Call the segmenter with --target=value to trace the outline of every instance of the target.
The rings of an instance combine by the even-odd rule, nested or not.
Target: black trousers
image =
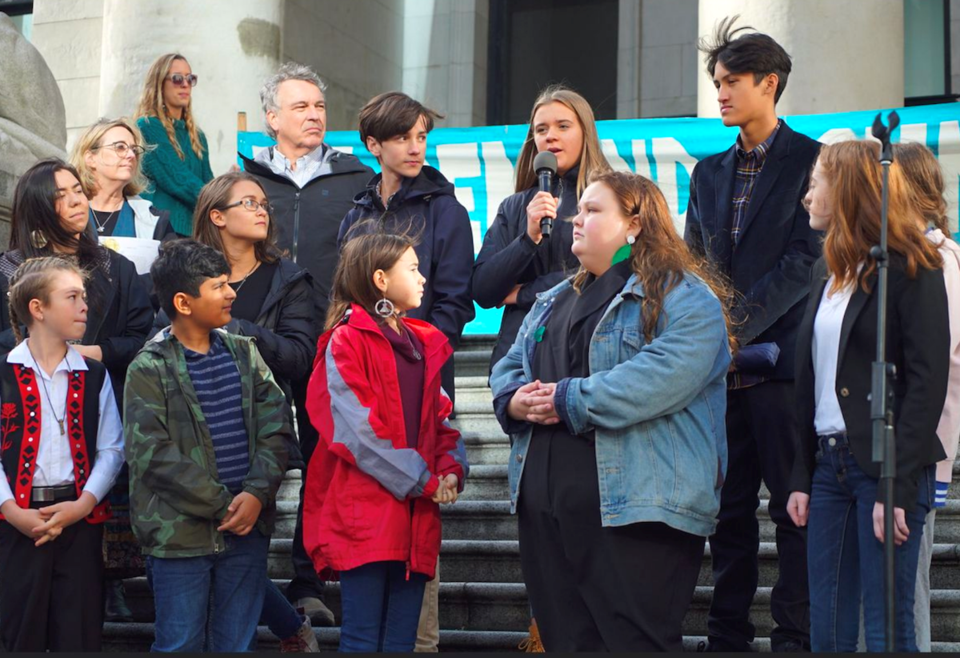
[[[710,542],[713,563],[714,591],[708,623],[710,641],[728,650],[743,650],[754,639],[755,629],[748,616],[758,585],[759,524],[757,518],[761,478],[770,492],[769,513],[776,526],[776,543],[781,568],[771,596],[771,611],[776,626],[770,637],[774,649],[786,642],[797,642],[809,648],[809,600],[807,574],[806,528],[796,528],[785,510],[789,495],[789,478],[798,444],[793,381],[769,381],[753,387],[729,392],[726,422],[729,458],[727,473],[722,492],[718,527]]]
[[[291,558],[294,570],[294,577],[288,585],[286,591],[287,598],[292,602],[302,598],[323,598],[324,583],[319,577],[312,562],[303,545],[303,504],[309,461],[319,441],[319,436],[309,419],[305,406],[308,377],[301,382],[294,383],[292,387],[297,413],[297,425],[300,447],[305,467],[302,472],[302,478]]]
[[[103,525],[93,525],[82,520],[65,529],[57,539],[40,547],[7,522],[0,522],[0,638],[6,651],[26,652],[63,651],[81,652],[100,651],[103,621],[102,579],[103,573]],[[34,507],[43,507],[53,503],[37,503]]]
[[[703,556],[704,538],[682,532],[661,523],[638,523],[622,527],[601,526],[599,488],[593,443],[560,430],[540,430],[533,439],[526,458],[519,502],[519,529],[521,564],[530,602],[546,651],[581,651],[682,651],[682,622],[692,600]]]

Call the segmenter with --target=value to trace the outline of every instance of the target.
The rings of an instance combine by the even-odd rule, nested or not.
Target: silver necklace
[[[91,207],[91,210],[94,214],[94,218],[97,225],[97,230],[98,234],[104,233],[106,227],[110,222],[114,216],[121,210],[119,208],[113,211],[108,215],[106,220],[102,222],[100,220],[100,216],[97,210],[96,210]]]
[[[258,261],[254,267],[245,275],[238,285],[234,288],[234,292],[238,293],[247,280],[259,267],[261,263]]]
[[[65,430],[66,400],[64,403],[64,409],[62,415],[58,417],[45,383],[45,379],[42,372],[38,372],[36,378],[40,380],[41,386],[52,414],[57,422],[61,436],[65,435]],[[41,369],[39,363],[36,359],[27,342],[27,348],[39,371]],[[60,363],[67,359],[65,355]]]

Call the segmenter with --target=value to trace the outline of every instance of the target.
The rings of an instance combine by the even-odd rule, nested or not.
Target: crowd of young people
[[[893,501],[884,499],[871,453],[870,365],[876,340],[877,264],[871,253],[880,232],[881,168],[877,144],[856,140],[824,146],[792,130],[775,112],[793,66],[789,55],[772,38],[727,20],[701,45],[725,125],[740,129],[735,145],[696,164],[683,234],[677,232],[666,200],[652,180],[610,169],[589,103],[570,88],[548,87],[537,97],[516,169],[516,192],[502,202],[475,260],[469,217],[442,173],[424,163],[429,135],[440,114],[399,91],[378,95],[359,111],[359,136],[382,172],[326,145],[326,87],[309,67],[286,63],[261,91],[265,121],[277,142],[235,171],[213,177],[206,139],[192,117],[190,92],[199,80],[182,55],[164,55],[150,68],[136,120],[99,121],[78,140],[70,161],[39,161],[17,183],[9,248],[0,257],[0,340],[7,354],[0,360],[0,513],[0,641],[7,651],[100,650],[103,620],[132,619],[121,579],[146,574],[156,610],[155,651],[253,650],[261,619],[289,651],[318,651],[312,626],[338,623],[323,598],[326,578],[340,581],[342,651],[436,650],[441,506],[456,501],[470,472],[463,441],[453,424],[453,352],[477,304],[505,309],[489,377],[496,417],[512,441],[508,470],[511,510],[518,516],[521,564],[538,641],[549,651],[678,651],[708,540],[715,584],[704,651],[750,651],[755,632],[749,614],[758,583],[759,491],[766,484],[781,568],[771,599],[774,651],[883,649],[883,544],[896,542],[897,650],[929,649],[929,576],[935,511],[945,500],[960,437],[960,249],[951,238],[938,162],[923,145],[899,144],[890,171],[890,280],[887,351],[896,367],[897,479]],[[292,558],[295,576],[284,593],[266,575],[280,484],[289,468],[303,471]],[[532,160],[546,150],[558,157],[553,190],[538,189]],[[883,506],[894,505],[895,536],[883,536]],[[549,239],[539,229],[543,216],[558,220]]]

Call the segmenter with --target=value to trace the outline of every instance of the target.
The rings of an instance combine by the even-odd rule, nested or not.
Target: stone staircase
[[[509,442],[492,414],[491,393],[486,384],[492,337],[466,337],[455,356],[457,367],[456,424],[464,436],[472,469],[464,493],[455,505],[443,507],[442,581],[440,588],[441,651],[513,651],[526,635],[529,613],[520,565],[516,518],[509,514],[506,462],[509,455]],[[932,629],[935,651],[960,653],[960,471],[945,509],[938,512],[932,579]],[[105,625],[104,649],[118,651],[147,651],[153,638],[153,605],[144,578],[127,581],[128,598],[137,622]],[[752,618],[757,628],[757,650],[770,650],[768,637],[773,624],[769,611],[770,594],[778,568],[773,525],[766,513],[766,500],[761,501],[760,587],[753,605]],[[271,545],[268,575],[282,585],[291,577],[290,553],[300,479],[298,472],[291,472],[280,491],[278,527]],[[685,649],[694,651],[707,632],[707,618],[712,592],[709,550],[707,546],[695,596],[684,625]],[[338,629],[317,629],[321,648],[335,651],[338,641]],[[339,586],[331,582],[327,588],[327,603],[340,619]],[[261,650],[277,649],[277,640],[262,626],[258,637]]]

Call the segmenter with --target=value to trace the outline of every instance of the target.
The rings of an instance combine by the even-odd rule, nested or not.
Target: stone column
[[[486,124],[486,98],[489,15],[489,0],[418,0],[403,4],[403,24],[402,91],[445,114],[444,126],[470,126]]]
[[[265,78],[274,73],[280,63],[281,33],[285,0],[235,0],[213,3],[187,0],[138,1],[104,0],[100,96],[100,113],[105,116],[131,115],[135,112],[148,68],[159,55],[177,51],[186,57],[199,80],[193,95],[193,112],[198,125],[205,133],[209,144],[211,163],[215,176],[224,173],[236,160],[237,112],[247,112],[248,130],[262,130],[263,122],[258,92]]]
[[[718,21],[727,16],[740,15],[739,25],[749,25],[777,40],[792,57],[793,67],[786,89],[778,104],[778,113],[783,115],[839,112],[902,106],[904,97],[904,24],[902,0],[872,0],[868,3],[855,0],[699,0],[699,34],[710,35]],[[698,81],[698,115],[702,117],[719,117],[719,110],[712,82],[704,72]]]

